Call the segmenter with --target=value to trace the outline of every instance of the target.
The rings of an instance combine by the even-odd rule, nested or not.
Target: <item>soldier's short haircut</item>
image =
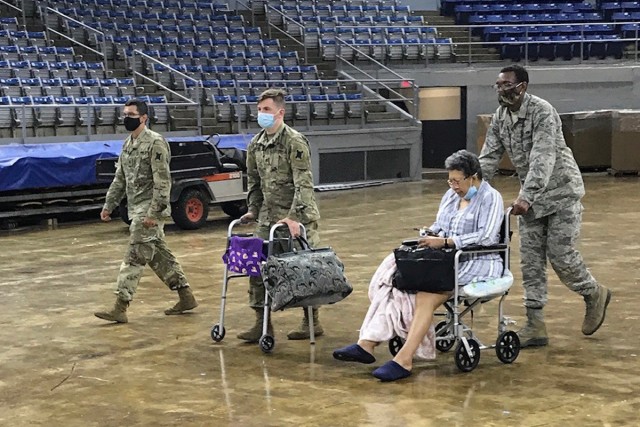
[[[259,103],[267,99],[273,99],[274,103],[280,108],[285,108],[285,99],[286,93],[283,89],[272,88],[266,90],[259,95],[258,99],[258,103]]]
[[[512,65],[505,67],[499,72],[503,73],[512,72],[516,75],[517,83],[524,82],[529,83],[529,76],[527,71],[523,66],[519,65]]]
[[[448,157],[445,161],[445,168],[449,171],[455,170],[458,171],[462,171],[466,178],[475,174],[482,180],[482,172],[479,160],[475,154],[465,150],[459,150]]]
[[[146,103],[146,102],[134,98],[128,100],[125,104],[125,106],[134,106],[136,107],[139,114],[139,115],[143,115],[148,114],[148,107]]]

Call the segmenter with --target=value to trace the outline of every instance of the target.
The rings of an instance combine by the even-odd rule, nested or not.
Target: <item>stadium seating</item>
[[[304,64],[296,51],[284,51],[279,39],[269,39],[260,28],[246,23],[241,15],[229,10],[226,4],[196,0],[51,0],[47,4],[84,25],[44,13],[40,16],[52,28],[60,30],[100,51],[104,48],[109,62],[125,61],[134,70],[149,76],[165,87],[199,101],[222,123],[241,122],[256,124],[252,105],[261,91],[270,86],[284,87],[290,95],[292,119],[319,124],[362,118],[364,109],[363,93],[325,79],[317,66]],[[0,18],[0,120],[14,130],[26,123],[35,130],[92,127],[99,131],[117,130],[120,125],[119,106],[130,97],[144,95],[140,81],[107,71],[104,63],[82,58],[73,47],[58,46],[42,31],[23,31],[16,18]],[[488,46],[498,47],[501,59],[519,61],[621,58],[624,52],[624,39],[638,38],[640,25],[640,2],[561,3],[545,1],[515,3],[495,0],[442,0],[442,13],[454,17],[456,23],[486,25],[473,31]],[[265,12],[270,23],[279,25],[290,34],[302,38],[306,49],[317,50],[319,58],[334,62],[338,56],[351,61],[367,61],[371,58],[386,64],[454,61],[457,54],[453,39],[439,36],[438,30],[397,0],[287,0],[265,1],[251,0],[253,11]],[[171,129],[171,115],[166,98],[152,96],[152,124]],[[102,36],[86,29],[85,25],[100,31]]]

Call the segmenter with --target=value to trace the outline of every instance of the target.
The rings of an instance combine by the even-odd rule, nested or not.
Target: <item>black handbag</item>
[[[263,279],[271,301],[271,309],[275,311],[289,308],[313,306],[336,303],[349,295],[353,289],[344,275],[344,266],[331,247],[312,249],[304,238],[297,238],[303,249],[270,256],[262,267]]]
[[[455,283],[455,269],[454,265],[455,255],[455,251],[451,250],[446,250],[434,249],[427,247],[422,248],[415,245],[408,246],[403,245],[398,248],[394,249],[394,253],[397,269],[392,278],[394,287],[400,290],[407,291],[414,291],[438,292],[453,291]]]

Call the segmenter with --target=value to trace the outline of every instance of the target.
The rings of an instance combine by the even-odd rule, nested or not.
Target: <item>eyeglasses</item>
[[[516,83],[518,84],[511,82],[507,82],[499,84],[495,84],[491,86],[494,90],[499,91],[505,91],[514,89],[521,85],[524,82]]]
[[[447,182],[449,186],[460,186],[461,182],[466,180],[470,177],[466,177],[462,179],[447,179]]]

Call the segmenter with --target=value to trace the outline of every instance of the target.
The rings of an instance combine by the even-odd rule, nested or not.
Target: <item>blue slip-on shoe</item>
[[[353,344],[348,346],[338,349],[333,352],[333,357],[338,360],[344,361],[357,362],[366,364],[370,364],[376,361],[375,357],[369,353],[357,344]]]
[[[392,360],[387,362],[372,372],[373,376],[379,379],[383,382],[387,382],[399,380],[410,376],[411,372],[400,365],[396,362]]]

